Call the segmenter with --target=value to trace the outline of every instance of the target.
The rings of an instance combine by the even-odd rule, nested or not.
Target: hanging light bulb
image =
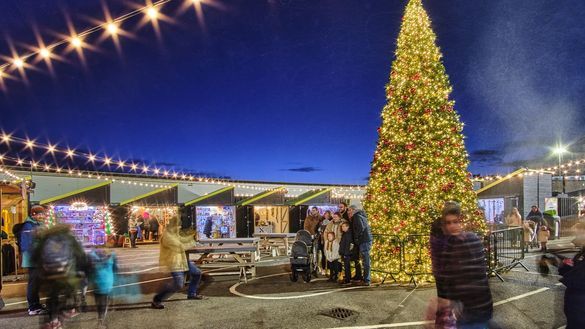
[[[75,36],[70,39],[70,41],[71,45],[76,48],[79,49],[82,47],[83,43],[81,39],[79,37]]]
[[[16,57],[15,59],[14,57],[13,63],[18,69],[22,69],[24,66],[24,60],[22,58],[18,57]]]
[[[117,24],[116,24],[112,22],[108,23],[106,28],[108,32],[110,35],[114,35],[113,36],[117,34],[119,29]]]
[[[152,6],[150,6],[146,11],[146,15],[152,20],[156,20],[158,17],[159,13],[158,9]]]

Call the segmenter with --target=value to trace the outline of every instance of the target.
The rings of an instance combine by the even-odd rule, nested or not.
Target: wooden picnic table
[[[256,262],[258,251],[258,244],[255,242],[245,244],[241,241],[238,243],[223,244],[226,242],[223,242],[219,245],[210,244],[204,245],[195,245],[197,246],[185,250],[188,261],[191,254],[199,254],[200,258],[195,262],[202,267],[213,267],[217,268],[230,267],[229,264],[231,264],[238,267],[240,278],[247,282],[248,269],[253,278],[256,274]],[[211,260],[210,255],[228,256],[221,259],[221,264],[217,263],[213,264],[211,262],[204,264],[204,262]],[[225,262],[231,258],[236,262]],[[224,272],[221,274],[235,274],[232,272]],[[212,239],[215,240],[221,240],[219,239]],[[220,242],[214,241],[219,244]]]
[[[290,254],[289,243],[289,239],[296,238],[296,233],[254,233],[253,236],[262,239],[263,245],[271,247],[271,242],[275,240],[282,240],[285,250],[286,254]],[[275,249],[277,256],[278,254],[278,248]]]

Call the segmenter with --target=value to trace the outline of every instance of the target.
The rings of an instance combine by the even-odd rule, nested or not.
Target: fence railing
[[[374,243],[384,246],[390,252],[372,254],[372,271],[382,274],[382,283],[389,277],[396,281],[397,276],[403,274],[410,278],[410,283],[417,284],[416,277],[432,275],[432,269],[430,263],[430,235],[409,235],[403,238],[393,235],[374,235]],[[519,266],[529,271],[522,263],[524,256],[524,246],[523,229],[518,227],[493,231],[483,237],[488,271],[488,275],[497,277],[503,281],[501,274]]]
[[[487,257],[488,273],[491,276],[495,276],[504,281],[500,274],[512,270],[515,266],[520,266],[529,271],[521,262],[524,258],[525,254],[525,244],[523,236],[523,229],[518,227],[519,228],[511,228],[493,231],[488,234],[485,239],[486,257]]]

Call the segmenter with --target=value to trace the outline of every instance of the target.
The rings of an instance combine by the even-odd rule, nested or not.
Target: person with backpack
[[[89,277],[90,281],[94,287],[94,294],[96,307],[98,315],[98,328],[105,328],[105,320],[110,296],[112,292],[117,271],[117,259],[115,253],[110,253],[103,249],[97,249],[97,248],[90,251],[87,256],[89,263]]]
[[[43,288],[48,298],[48,318],[43,328],[48,328],[53,329],[62,327],[59,317],[61,312],[67,317],[72,317],[76,315],[76,311],[74,306],[68,305],[69,301],[73,300],[77,288],[80,284],[83,277],[77,269],[85,267],[85,254],[82,247],[73,235],[69,226],[64,224],[57,224],[52,227],[42,231],[39,235],[38,242],[31,256],[32,260],[37,265],[38,277]]]
[[[39,231],[43,229],[46,215],[46,211],[44,207],[37,205],[31,208],[30,215],[20,227],[20,231],[16,230],[15,234],[21,254],[22,262],[22,268],[28,269],[27,301],[28,303],[28,314],[32,316],[46,313],[45,307],[40,303],[39,292],[39,278],[37,264],[32,260],[32,256]]]

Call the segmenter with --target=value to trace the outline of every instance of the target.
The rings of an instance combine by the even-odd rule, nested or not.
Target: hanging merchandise
[[[106,235],[112,233],[111,217],[107,207],[89,206],[85,203],[77,202],[70,205],[61,205],[51,206],[49,210],[49,225],[53,225],[57,223],[66,224],[70,226],[73,233],[77,240],[85,246],[104,245],[106,241]]]

